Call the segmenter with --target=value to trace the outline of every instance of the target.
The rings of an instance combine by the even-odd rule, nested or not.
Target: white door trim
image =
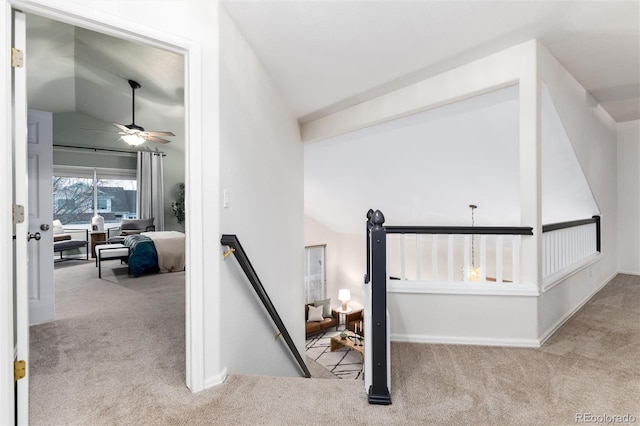
[[[186,198],[190,207],[186,213],[186,319],[186,384],[194,393],[204,389],[204,279],[203,215],[201,197],[197,196],[202,193],[202,110],[202,57],[201,44],[145,26],[139,22],[130,21],[92,9],[78,2],[60,3],[51,6],[39,4],[30,1],[0,0],[0,20],[6,30],[0,31],[0,43],[8,53],[11,43],[11,12],[12,8],[35,14],[131,41],[143,43],[184,55],[185,64],[185,105],[186,161],[185,168]],[[9,357],[13,363],[13,344],[5,344],[13,341],[12,308],[1,310],[7,317],[0,327],[0,409],[0,424],[11,423],[13,409],[12,402],[13,386],[8,386],[8,379],[13,377],[13,370],[7,371]],[[12,193],[5,191],[0,196],[0,269],[10,283],[12,279],[12,254],[13,250],[11,220]],[[10,141],[12,136],[11,99],[6,95],[0,103],[0,127],[4,132],[4,141]],[[11,181],[12,155],[10,144],[0,142],[0,158],[4,159],[4,164],[0,164],[5,183]],[[9,54],[0,55],[3,93],[11,93],[11,78]],[[13,294],[11,286],[0,286],[0,302],[12,304]]]
[[[3,271],[3,279],[4,285],[0,286],[0,424],[14,424],[14,397],[13,374],[14,346],[13,328],[14,324],[13,309],[13,240],[12,217],[11,208],[13,195],[10,190],[0,191],[0,271]],[[2,133],[0,147],[0,181],[7,182],[12,182],[12,150],[10,144],[12,133],[11,96],[2,96],[0,103],[0,129]],[[13,30],[11,22],[11,7],[4,3],[0,9],[0,22],[5,30],[0,31],[0,44],[4,52],[8,52],[11,46],[11,34]],[[9,54],[0,55],[0,72],[3,77],[1,93],[7,94],[11,93],[11,67]]]

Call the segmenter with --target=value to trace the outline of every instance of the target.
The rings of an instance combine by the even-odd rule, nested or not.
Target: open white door
[[[16,407],[15,420],[16,424],[28,424],[29,342],[29,304],[27,263],[28,255],[27,249],[28,241],[28,200],[27,143],[26,68],[27,63],[26,52],[26,18],[24,13],[13,11],[13,28],[14,40],[13,47],[23,52],[23,66],[12,66],[13,80],[13,155],[13,200],[15,206],[22,206],[25,212],[23,218],[14,220],[15,224],[14,230],[15,240],[13,261],[14,267],[14,332],[15,358],[25,362],[26,370],[25,377],[16,382]]]
[[[43,111],[29,110],[27,131],[28,159],[27,163],[29,207],[29,234],[37,238],[32,238],[27,246],[28,252],[29,312],[30,325],[54,320],[54,306],[55,292],[53,274],[53,249],[52,220],[53,215],[52,184],[52,164],[53,122],[52,113]]]

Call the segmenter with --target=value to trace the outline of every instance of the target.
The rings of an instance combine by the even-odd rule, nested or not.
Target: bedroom
[[[165,220],[154,220],[154,231],[185,231],[183,209],[179,220],[172,205],[185,197],[179,186],[185,181],[184,80],[184,62],[181,55],[99,34],[89,30],[30,14],[27,18],[27,48],[30,53],[27,80],[28,105],[30,109],[52,112],[53,144],[54,219],[61,220],[64,228],[91,230],[95,202],[104,221],[104,233],[86,234],[92,243],[86,248],[93,253],[94,238],[104,239],[118,235],[121,231],[111,232],[121,226],[121,220],[136,217],[136,171],[138,167],[136,151],[155,151],[164,160],[161,193],[164,197],[162,212]],[[69,288],[77,288],[76,294],[56,303],[56,318],[65,317],[65,324],[72,324],[71,318],[91,312],[92,299],[81,296],[88,287],[110,283],[125,292],[142,285],[151,289],[156,283],[147,273],[136,279],[143,271],[137,271],[127,278],[127,270],[113,262],[102,262],[103,283],[97,281],[99,270],[94,264],[93,255],[86,262],[83,248],[75,261],[73,252],[64,252],[65,262],[55,263],[55,282],[62,286],[61,294],[69,295]],[[134,148],[124,142],[111,122],[143,125],[148,130],[170,131],[176,136],[163,136],[169,143],[147,142]],[[176,282],[184,293],[185,272],[164,275],[156,281]],[[128,79],[136,79],[142,87],[135,89],[135,102]],[[181,324],[184,329],[184,294],[175,312],[182,312]],[[92,322],[101,315],[99,307],[93,306],[94,314],[85,318]],[[184,353],[177,367],[179,372],[184,370]]]

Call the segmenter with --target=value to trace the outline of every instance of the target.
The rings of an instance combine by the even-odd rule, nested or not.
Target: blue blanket
[[[146,272],[158,272],[158,257],[155,245],[150,238],[142,235],[129,235],[124,240],[124,245],[130,247],[129,264],[130,272],[135,278]]]

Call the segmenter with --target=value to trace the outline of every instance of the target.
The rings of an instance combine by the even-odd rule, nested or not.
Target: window
[[[98,209],[99,213],[110,212],[111,212],[111,199],[109,198],[101,197],[99,193],[98,198]]]
[[[106,228],[118,226],[122,218],[136,218],[136,187],[135,170],[99,169],[84,167],[54,166],[53,187],[54,219],[60,220],[63,225],[71,225],[89,228],[94,214],[94,197],[97,196],[97,205],[98,213],[104,217]],[[95,188],[93,177],[95,169],[98,179]]]
[[[311,303],[317,300],[321,300],[325,298],[325,289],[326,285],[325,272],[325,245],[315,246],[305,247],[305,277],[304,281],[305,289],[305,303]]]

